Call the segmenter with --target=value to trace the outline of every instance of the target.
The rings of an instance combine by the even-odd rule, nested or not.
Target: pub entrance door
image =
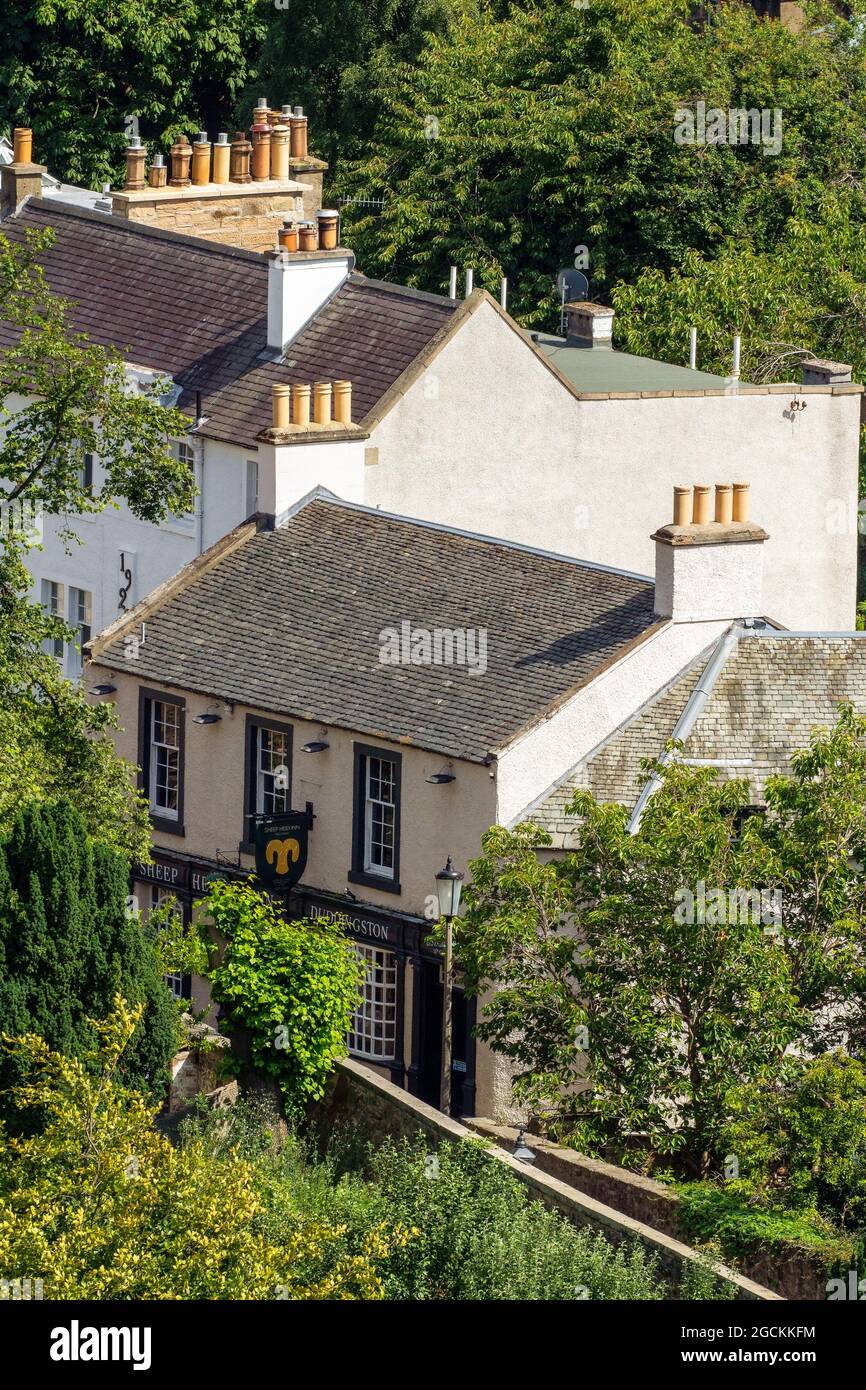
[[[419,1098],[438,1108],[440,1103],[443,987],[441,980],[441,964],[437,961],[422,961],[419,1087]],[[452,989],[452,1014],[453,1024],[451,1110],[452,1117],[474,1114],[475,1069],[475,1044],[470,1032],[474,1009],[461,989]]]

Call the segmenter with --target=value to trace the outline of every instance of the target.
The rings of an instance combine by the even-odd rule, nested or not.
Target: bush
[[[839,1050],[810,1059],[786,1058],[781,1072],[734,1091],[731,1098],[735,1116],[727,1131],[726,1142],[739,1163],[739,1178],[731,1183],[731,1190],[765,1207],[780,1207],[792,1211],[817,1210],[847,1231],[866,1225],[866,1069],[861,1062]]]
[[[387,1143],[371,1157],[371,1173],[382,1214],[413,1231],[413,1238],[393,1255],[384,1274],[385,1297],[395,1299],[523,1300],[626,1299],[660,1300],[668,1293],[653,1263],[638,1245],[614,1248],[602,1236],[575,1229],[564,1217],[529,1198],[525,1188],[496,1158],[487,1156],[480,1140],[442,1145],[435,1154],[428,1154],[423,1143]]]
[[[701,1244],[715,1244],[726,1259],[736,1261],[753,1257],[767,1251],[773,1252],[781,1258],[793,1256],[817,1256],[829,1270],[840,1265],[850,1266],[853,1255],[853,1243],[841,1234],[816,1210],[794,1212],[751,1205],[743,1196],[709,1182],[678,1185],[682,1228],[686,1237]]]
[[[113,1014],[97,1028],[102,1046],[86,1062],[61,1056],[33,1035],[8,1042],[12,1054],[25,1056],[32,1083],[15,1091],[15,1104],[26,1109],[35,1105],[50,1116],[43,1132],[17,1143],[0,1134],[0,1278],[43,1280],[45,1299],[337,1299],[382,1297],[376,1265],[388,1256],[389,1242],[383,1229],[371,1225],[350,1258],[343,1255],[343,1230],[325,1220],[298,1215],[277,1244],[267,1206],[274,1201],[264,1157],[269,1140],[267,1130],[217,1145],[191,1133],[178,1149],[153,1130],[155,1110],[117,1080],[118,1066],[140,1015],[118,998]]]
[[[257,892],[250,883],[216,882],[205,902],[216,930],[227,940],[222,958],[210,971],[213,999],[228,1011],[230,1023],[243,1025],[250,1033],[251,1063],[257,1071],[277,1082],[288,1111],[300,1114],[307,1102],[321,1097],[335,1061],[345,1055],[347,1034],[357,1004],[362,970],[352,946],[340,926],[325,919],[288,921],[265,894]]]
[[[97,1039],[91,1019],[106,1016],[117,992],[140,1008],[139,1023],[119,1063],[124,1082],[155,1096],[164,1093],[168,1064],[177,1043],[177,1012],[161,973],[155,949],[136,918],[127,912],[129,866],[123,854],[89,837],[83,817],[70,804],[36,802],[22,809],[0,848],[0,1034],[38,1034],[46,1044],[72,1058],[82,1059],[91,1054]],[[19,1052],[0,1061],[0,1092],[22,1081],[25,1059]],[[22,1120],[0,1093],[0,1111],[12,1124]]]

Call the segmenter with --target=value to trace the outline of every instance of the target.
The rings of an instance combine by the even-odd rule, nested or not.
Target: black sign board
[[[312,818],[309,810],[288,812],[262,819],[256,824],[255,838],[256,873],[259,879],[270,888],[280,892],[289,889],[301,879],[307,863],[308,839]]]

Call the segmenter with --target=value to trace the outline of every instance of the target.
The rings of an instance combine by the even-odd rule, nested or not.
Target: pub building
[[[433,1105],[440,1100],[443,952],[431,944],[438,873],[449,859],[466,877],[490,826],[518,822],[524,809],[574,764],[573,741],[586,733],[569,704],[591,673],[659,627],[652,611],[652,586],[632,576],[345,502],[318,488],[285,518],[257,516],[236,529],[89,643],[85,682],[93,699],[112,699],[120,728],[113,734],[119,754],[138,767],[153,829],[153,863],[134,868],[134,891],[143,909],[172,893],[187,916],[213,876],[257,876],[298,917],[337,916],[366,966],[365,984],[347,1043],[350,1055]],[[510,1066],[473,1037],[477,1001],[465,998],[457,976],[453,993],[452,1114],[513,1117]],[[172,981],[199,1009],[208,1005],[205,981]]]

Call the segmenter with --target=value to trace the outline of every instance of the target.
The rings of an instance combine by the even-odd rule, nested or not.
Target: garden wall
[[[555,1145],[533,1134],[528,1141],[536,1156],[535,1169],[550,1174],[569,1186],[675,1239],[682,1236],[679,1195],[662,1183],[616,1166]],[[804,1253],[794,1252],[786,1256],[777,1251],[766,1250],[737,1260],[749,1276],[787,1299],[823,1300],[826,1296],[827,1271],[819,1257],[812,1260]],[[474,1117],[466,1122],[472,1130],[506,1149],[513,1148],[517,1134],[515,1129]]]
[[[335,1125],[353,1125],[362,1140],[380,1144],[387,1137],[398,1139],[424,1133],[433,1147],[444,1141],[474,1138],[473,1131],[389,1082],[350,1058],[338,1064],[327,1095],[314,1109],[312,1117],[325,1138]],[[662,1270],[676,1287],[690,1263],[702,1262],[697,1252],[667,1232],[608,1205],[536,1165],[530,1168],[499,1147],[489,1149],[490,1160],[503,1162],[534,1197],[559,1210],[576,1225],[593,1228],[614,1243],[636,1238],[658,1260]],[[778,1300],[779,1294],[720,1265],[715,1267],[720,1277],[735,1287],[738,1300]],[[503,1137],[490,1134],[500,1144]]]

